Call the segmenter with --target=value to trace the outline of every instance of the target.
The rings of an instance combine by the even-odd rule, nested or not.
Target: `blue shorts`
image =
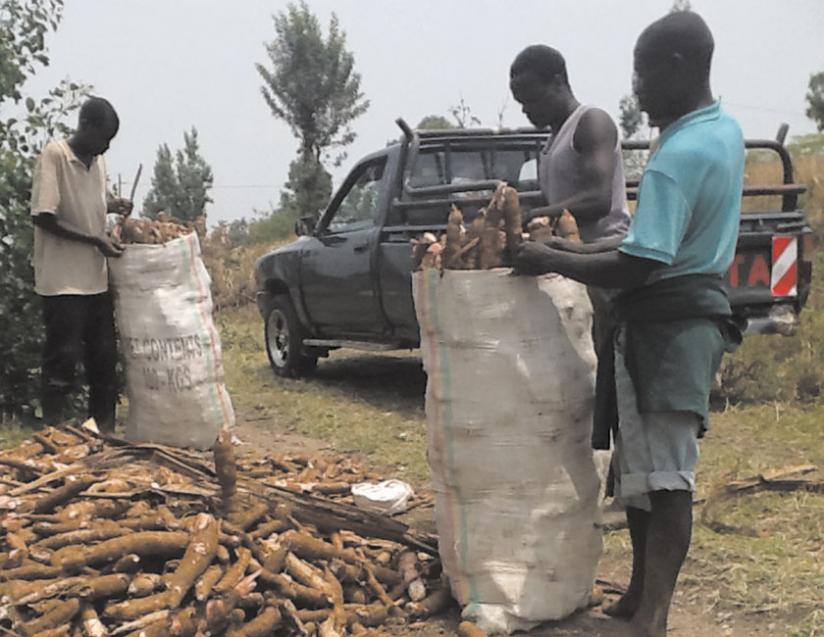
[[[622,505],[649,511],[650,507],[648,493],[652,491],[694,491],[695,471],[699,456],[698,438],[701,426],[701,417],[695,413],[682,411],[639,413],[635,390],[624,360],[624,332],[621,328],[616,335],[615,350],[615,373],[619,420],[612,463],[615,480],[615,495]]]

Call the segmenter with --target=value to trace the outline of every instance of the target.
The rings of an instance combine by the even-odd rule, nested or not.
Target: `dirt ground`
[[[765,637],[778,634],[775,625],[742,618],[707,614],[702,607],[700,590],[677,591],[668,634],[675,636],[704,637],[716,636],[733,637]],[[332,452],[331,447],[323,441],[303,436],[279,424],[276,417],[264,416],[254,411],[247,413],[239,410],[237,434],[247,448],[262,452],[270,450],[287,451]],[[606,617],[598,607],[577,614],[563,622],[545,624],[528,634],[533,637],[589,636],[622,637],[626,634],[626,623]],[[406,627],[392,627],[392,634],[401,637],[434,637],[442,635],[454,635],[460,618],[457,607],[438,617]],[[598,578],[618,586],[625,586],[628,578],[628,565],[617,562],[605,553],[599,567]],[[404,521],[411,525],[433,532],[435,531],[431,509],[418,509]],[[606,595],[606,604],[618,598],[614,592]]]

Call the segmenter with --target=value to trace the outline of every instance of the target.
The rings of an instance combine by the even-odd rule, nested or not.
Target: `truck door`
[[[352,339],[376,337],[383,333],[385,328],[375,283],[374,266],[378,233],[377,218],[385,194],[384,181],[386,156],[359,165],[352,171],[328,207],[301,258],[301,280],[305,306],[310,320],[322,336],[340,336]]]

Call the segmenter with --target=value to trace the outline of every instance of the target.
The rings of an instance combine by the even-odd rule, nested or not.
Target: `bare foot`
[[[620,597],[618,601],[603,608],[604,614],[617,619],[632,619],[640,604],[640,596],[629,591]]]

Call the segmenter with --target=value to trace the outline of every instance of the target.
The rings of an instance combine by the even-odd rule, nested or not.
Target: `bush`
[[[32,162],[39,148],[50,138],[68,132],[63,122],[89,91],[89,87],[65,81],[50,91],[47,97],[37,100],[22,94],[21,89],[38,66],[48,64],[45,48],[45,36],[57,27],[62,11],[63,0],[5,0],[0,6],[0,274],[0,350],[4,353],[0,360],[0,423],[8,416],[34,417],[38,406],[40,354],[43,334],[40,302],[33,290],[33,274],[31,266],[33,235],[29,206]]]
[[[8,354],[0,357],[0,416],[15,413],[33,414],[38,404],[40,355],[43,332],[39,299],[34,293],[33,271],[30,265],[33,243],[33,228],[28,207],[28,192],[30,185],[30,163],[18,154],[0,149],[0,270],[3,274],[0,278],[0,348]]]
[[[220,224],[203,240],[202,250],[204,263],[212,279],[212,293],[216,310],[241,306],[255,301],[256,287],[254,268],[257,259],[284,242],[272,241],[252,241],[247,237],[232,236],[230,225]]]
[[[294,226],[297,215],[287,208],[281,211],[274,211],[267,215],[261,215],[251,221],[242,219],[227,223],[221,223],[209,233],[202,243],[203,260],[212,278],[212,292],[216,310],[241,306],[255,301],[256,287],[254,267],[258,258],[277,247],[295,239]]]
[[[288,209],[278,211],[274,211],[267,215],[255,219],[248,224],[248,243],[254,244],[290,240],[295,238],[294,229],[295,223],[298,218],[298,214]]]

